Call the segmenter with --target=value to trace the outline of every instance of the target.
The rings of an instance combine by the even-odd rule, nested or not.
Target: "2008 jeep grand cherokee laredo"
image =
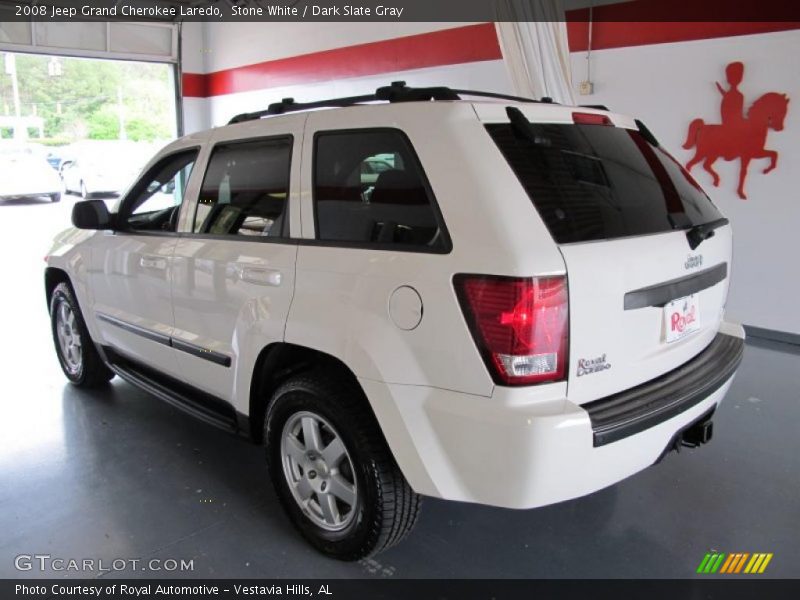
[[[538,507],[591,493],[642,470],[677,445],[700,445],[711,436],[710,416],[725,394],[742,356],[744,329],[723,319],[731,256],[731,228],[703,191],[639,121],[607,111],[441,88],[410,88],[398,83],[366,96],[306,104],[285,100],[262,112],[239,115],[229,125],[179,139],[160,151],[110,213],[101,200],[76,203],[72,228],[59,235],[48,256],[45,280],[56,350],[66,376],[79,387],[103,384],[116,374],[207,421],[245,435],[266,446],[269,473],[286,512],[303,535],[321,551],[344,560],[367,556],[398,542],[415,524],[421,495],[514,508]]]

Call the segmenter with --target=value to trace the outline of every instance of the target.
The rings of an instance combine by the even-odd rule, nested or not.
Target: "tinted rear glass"
[[[579,242],[649,234],[687,228],[721,218],[720,214],[705,194],[677,162],[663,150],[651,144],[637,131],[597,125],[549,124],[531,123],[531,137],[519,132],[510,124],[488,124],[487,129],[519,179],[557,243]]]
[[[395,129],[365,129],[344,132],[321,132],[316,135],[313,204],[314,202],[318,239],[356,244],[368,247],[380,247],[429,249],[435,252],[447,250],[446,237],[438,219],[432,194],[426,185],[422,168],[405,136]]]

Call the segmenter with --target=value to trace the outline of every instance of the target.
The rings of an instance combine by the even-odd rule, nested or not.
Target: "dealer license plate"
[[[666,304],[663,310],[664,314],[665,342],[671,343],[681,339],[700,329],[699,297],[694,294],[689,296],[676,299]]]

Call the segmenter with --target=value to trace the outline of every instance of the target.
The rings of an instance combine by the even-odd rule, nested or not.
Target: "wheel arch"
[[[332,371],[344,377],[361,392],[363,400],[375,417],[367,397],[354,372],[342,361],[334,356],[310,347],[284,342],[277,342],[264,347],[257,357],[250,386],[249,409],[249,433],[252,440],[257,443],[263,443],[263,420],[271,398],[276,389],[290,377],[299,373],[317,369]]]
[[[44,278],[46,298],[45,298],[48,310],[50,306],[50,300],[53,292],[60,283],[66,283],[71,286],[72,286],[70,279],[67,273],[61,268],[48,266],[45,270]]]

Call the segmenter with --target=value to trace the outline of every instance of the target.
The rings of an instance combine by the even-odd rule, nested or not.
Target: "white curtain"
[[[575,104],[571,78],[570,58],[564,14],[559,0],[496,0],[497,10],[496,28],[504,60],[517,95],[536,98],[547,96],[563,104]]]

